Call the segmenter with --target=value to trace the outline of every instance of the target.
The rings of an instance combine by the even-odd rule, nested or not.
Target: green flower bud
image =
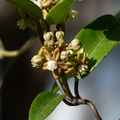
[[[80,46],[80,41],[78,39],[74,39],[74,41],[73,39],[69,45],[69,48],[75,50],[76,50],[80,49],[81,45]]]
[[[41,66],[42,66],[43,62],[43,60],[41,56],[37,55],[35,55],[31,60],[32,66],[38,68]]]
[[[88,70],[88,66],[83,64],[78,66],[78,71],[79,71],[81,75],[86,74]]]
[[[48,32],[46,33],[45,33],[43,37],[44,37],[44,40],[49,41],[49,40],[53,40],[54,42],[54,34],[52,32]]]
[[[78,13],[76,10],[71,10],[69,13],[69,14],[68,18],[72,20],[76,19],[76,17]]]

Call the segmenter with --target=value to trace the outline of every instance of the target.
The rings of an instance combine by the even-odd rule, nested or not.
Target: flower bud
[[[62,51],[61,54],[61,56],[60,56],[62,60],[64,60],[68,58],[69,52],[67,51]]]
[[[87,73],[88,67],[89,66],[83,64],[78,66],[78,70],[80,73],[82,75]]]
[[[76,19],[76,17],[78,13],[76,10],[71,10],[69,13],[69,14],[68,18],[72,20]]]
[[[78,39],[74,39],[74,41],[73,39],[69,45],[69,48],[75,50],[76,50],[80,49],[81,45],[80,46],[80,41]]]
[[[48,41],[49,40],[53,40],[54,42],[54,34],[52,32],[48,32],[46,33],[45,33],[43,37],[44,37],[44,40]]]
[[[43,62],[42,57],[38,55],[35,55],[31,60],[33,68],[34,67],[39,68],[41,65],[42,67]]]
[[[60,38],[64,38],[64,32],[62,31],[58,31],[57,33],[56,31],[56,37],[58,41]]]

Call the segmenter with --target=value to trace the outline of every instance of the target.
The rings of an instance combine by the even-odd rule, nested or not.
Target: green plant
[[[79,80],[85,77],[93,71],[98,64],[108,53],[114,46],[118,44],[120,37],[119,33],[120,27],[119,21],[112,15],[105,15],[98,18],[94,21],[82,29],[73,39],[69,44],[65,44],[65,40],[64,36],[65,32],[65,23],[68,18],[74,19],[77,13],[76,11],[70,11],[70,9],[75,0],[40,0],[36,1],[32,0],[33,1],[25,0],[6,0],[12,3],[19,7],[19,13],[22,19],[18,21],[17,26],[18,24],[19,28],[24,30],[27,26],[33,30],[38,33],[40,40],[43,45],[40,49],[37,55],[34,56],[31,61],[33,66],[37,68],[41,67],[43,70],[47,70],[51,71],[56,82],[53,87],[52,92],[43,92],[38,95],[33,102],[31,106],[29,116],[29,120],[41,120],[45,119],[62,100],[68,105],[72,106],[76,106],[81,104],[85,104],[89,106],[93,112],[97,120],[101,120],[102,119],[99,115],[95,107],[91,101],[84,99],[82,99],[78,91],[78,84]],[[73,96],[70,90],[67,82],[71,77],[75,77],[75,96]],[[57,29],[53,32],[50,27],[54,24]],[[6,54],[4,49],[2,47],[2,55],[10,55],[10,53]],[[62,94],[62,95],[56,94],[59,88]],[[11,54],[11,56],[22,54],[19,51],[18,54]]]

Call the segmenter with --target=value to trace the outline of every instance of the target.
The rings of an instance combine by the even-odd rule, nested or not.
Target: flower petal
[[[77,64],[80,64],[82,61],[82,57],[80,53],[78,53],[77,56]]]
[[[45,63],[44,63],[42,68],[43,70],[47,70],[47,66],[48,66],[47,62]]]
[[[66,72],[65,70],[65,73],[71,76],[72,77],[75,75],[77,71],[75,67],[71,67],[73,68],[69,68]]]
[[[45,49],[44,50],[44,55],[47,61],[50,61],[51,60],[51,56],[49,52]]]
[[[56,48],[54,52],[53,53],[53,57],[57,62],[60,58],[60,52],[59,48]]]
[[[60,60],[58,63],[59,67],[65,70],[67,70],[69,66],[65,63],[64,62],[60,62]]]
[[[84,64],[86,57],[86,52],[84,52],[84,56],[82,60],[83,65]]]

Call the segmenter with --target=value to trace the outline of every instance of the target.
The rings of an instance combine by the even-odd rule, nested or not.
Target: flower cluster
[[[54,5],[58,3],[59,0],[30,0],[35,4],[42,10],[44,19],[46,20],[46,16],[49,11]]]
[[[61,70],[63,70],[65,74],[69,77],[71,77],[75,76],[79,73],[81,75],[82,75],[86,74],[88,69],[87,65],[85,65],[86,54],[83,49],[79,40],[77,39],[72,40],[70,44],[65,44],[64,36],[64,32],[62,31],[57,31],[55,34],[55,35],[51,32],[49,32],[45,33],[43,37],[44,37],[44,46],[39,50],[38,55],[35,55],[32,59],[31,61],[33,66],[37,68],[42,67],[43,70],[47,70],[52,71],[53,75],[55,79],[58,79],[60,74]]]

